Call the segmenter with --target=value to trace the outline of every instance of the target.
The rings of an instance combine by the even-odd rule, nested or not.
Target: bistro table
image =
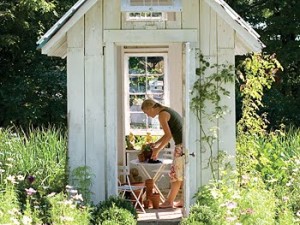
[[[164,201],[165,199],[163,195],[160,190],[156,184],[157,179],[159,178],[162,173],[164,169],[167,165],[171,165],[173,160],[171,159],[158,158],[159,161],[161,161],[160,163],[156,163],[140,162],[139,159],[135,159],[130,161],[130,163],[140,168],[144,176],[148,178],[146,179],[153,179],[154,183],[154,187],[156,190],[160,195],[161,200]],[[155,168],[156,170],[156,171],[153,177],[151,176],[145,167],[150,167],[152,172]]]

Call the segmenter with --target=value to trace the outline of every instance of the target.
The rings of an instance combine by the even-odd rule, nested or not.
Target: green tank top
[[[174,110],[170,108],[166,107],[160,112],[164,111],[168,112],[170,114],[170,118],[168,122],[168,124],[170,128],[175,144],[175,145],[180,144],[182,144],[182,130],[183,124],[182,117]]]

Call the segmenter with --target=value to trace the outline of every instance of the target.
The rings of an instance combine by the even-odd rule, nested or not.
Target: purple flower
[[[34,176],[30,175],[27,177],[28,182],[31,184],[34,182],[35,178]]]

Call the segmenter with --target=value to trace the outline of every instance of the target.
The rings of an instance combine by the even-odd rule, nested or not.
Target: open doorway
[[[163,132],[159,124],[158,118],[151,118],[144,114],[141,108],[141,104],[146,98],[151,98],[163,105],[169,106],[177,111],[182,115],[182,44],[171,44],[173,45],[153,46],[122,46],[121,54],[122,74],[122,84],[123,96],[122,107],[124,116],[123,125],[123,132],[126,139],[135,137],[134,146],[128,146],[128,142],[119,153],[119,162],[121,157],[123,163],[129,166],[132,171],[133,182],[145,181],[149,176],[154,177],[158,170],[152,167],[143,166],[147,174],[139,169],[141,168],[131,162],[137,159],[139,151],[146,140],[150,136],[154,141],[162,136]],[[162,209],[154,210],[151,207],[145,212],[149,215],[139,214],[140,220],[155,220],[164,218],[164,214],[166,219],[172,219],[179,220],[182,216],[182,209]],[[155,181],[162,195],[166,197],[170,188],[169,178],[166,172],[169,168],[167,165]],[[166,150],[161,151],[160,158],[167,157],[166,153],[170,150],[174,149],[174,144],[172,141]],[[176,199],[179,200],[184,193],[181,189]]]

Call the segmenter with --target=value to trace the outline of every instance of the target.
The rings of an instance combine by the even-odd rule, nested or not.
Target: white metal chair
[[[130,181],[129,177],[130,173],[129,168],[128,166],[118,166],[119,176],[123,176],[125,178],[125,182],[127,183],[122,183],[119,178],[118,180],[118,184],[119,182],[118,189],[119,193],[124,199],[124,197],[126,193],[130,193],[133,196],[134,200],[128,200],[131,201],[135,201],[134,207],[136,208],[139,204],[139,206],[143,212],[144,213],[146,213],[142,204],[140,201],[141,198],[143,194],[143,191],[145,187],[144,185],[140,186],[133,186]],[[139,193],[140,194],[136,195],[135,191],[139,191]]]

